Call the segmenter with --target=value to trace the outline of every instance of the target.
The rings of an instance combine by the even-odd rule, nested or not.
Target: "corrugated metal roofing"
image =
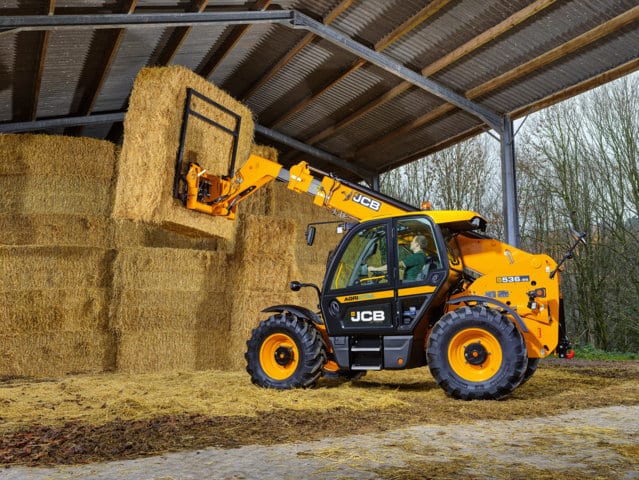
[[[349,163],[375,175],[489,127],[478,116],[446,103],[452,98],[441,98],[409,84],[391,72],[366,62],[342,46],[304,30],[280,24],[262,23],[250,26],[194,23],[190,28],[163,26],[53,29],[0,31],[0,129],[44,120],[76,118],[76,124],[91,116],[124,111],[136,73],[144,66],[167,63],[183,65],[208,78],[251,107],[259,124],[314,146],[346,161],[343,167],[297,153],[292,147],[259,136],[257,141],[279,147],[285,164],[305,158],[320,167],[354,179]],[[0,0],[0,17],[80,15],[98,17],[117,12],[132,15],[297,10],[363,45],[500,115],[522,115],[572,94],[639,69],[639,0],[351,0],[133,0],[114,2],[110,0]],[[121,140],[120,122],[73,127],[55,126],[46,131]]]

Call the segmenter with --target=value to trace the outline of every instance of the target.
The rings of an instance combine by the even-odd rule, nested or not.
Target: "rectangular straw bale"
[[[251,289],[257,292],[278,292],[288,290],[290,281],[296,279],[294,273],[294,257],[291,255],[282,256],[282,255],[260,253],[254,256],[249,255],[244,256],[237,266],[234,276],[233,285],[238,288],[245,289]]]
[[[317,285],[321,288],[326,268],[324,264],[315,264],[309,263],[301,264],[297,263],[295,273],[296,279],[304,283],[313,283]],[[316,296],[313,292],[313,302],[316,303]]]
[[[190,330],[153,330],[126,332],[118,335],[116,368],[118,372],[129,373],[149,373],[182,370],[194,370],[196,366],[196,353],[195,345],[197,332]]]
[[[280,184],[280,182],[275,181],[264,186],[244,200],[239,207],[239,211],[244,214],[269,215],[273,215],[274,207],[274,202],[273,191],[276,185]],[[251,148],[251,153],[270,160],[278,162],[279,153],[275,148],[263,145],[253,144]]]
[[[276,218],[268,216],[245,214],[240,214],[236,242],[236,253],[254,256],[263,254],[287,257],[293,255],[294,249],[294,242],[296,231],[296,226],[294,221],[283,218]]]
[[[193,330],[179,330],[167,328],[135,331],[126,331],[118,334],[116,370],[125,373],[148,373],[180,370],[184,371],[210,369],[231,369],[229,362],[229,356],[243,355],[244,349],[239,352],[231,352],[228,330],[218,330],[211,328],[201,328]],[[236,369],[240,361],[236,359],[232,367]]]
[[[194,369],[199,370],[213,369],[222,370],[229,370],[229,356],[234,356],[238,354],[230,349],[228,326],[226,330],[212,328],[195,330],[195,364]]]
[[[18,176],[14,175],[1,175],[0,180],[0,190],[2,194],[0,198],[0,214],[22,213],[27,214],[47,213],[52,214],[98,215],[109,215],[111,208],[111,180],[96,176],[62,175],[43,176],[35,175]]]
[[[114,206],[114,217],[148,221],[161,224],[187,234],[196,232],[224,238],[232,238],[235,224],[224,218],[217,218],[185,209],[180,202],[172,197],[175,161],[178,148],[187,86],[191,87],[241,116],[241,130],[238,139],[237,168],[241,165],[248,156],[252,142],[253,122],[250,110],[210,83],[182,66],[144,68],[135,80],[124,125],[124,141],[120,159]],[[188,141],[184,155],[185,161],[195,161],[212,173],[227,174],[230,160],[230,143],[221,139],[219,130],[192,116],[189,120]],[[224,125],[230,126],[230,115],[214,110],[198,99],[196,109]]]
[[[114,340],[108,332],[90,331],[79,331],[75,332],[50,332],[40,333],[32,332],[16,334],[0,334],[0,375],[39,377],[57,377],[69,374],[86,373],[97,373],[111,370],[115,367],[114,348]]]
[[[238,212],[242,215],[272,215],[274,207],[273,200],[273,193],[274,184],[271,183],[264,186],[253,193],[243,201],[241,203],[238,207]]]
[[[337,223],[317,225],[314,244],[310,247],[306,244],[304,233],[308,224],[316,222],[338,222],[340,218],[314,204],[310,195],[295,193],[280,182],[275,182],[272,187],[271,196],[271,215],[290,219],[296,223],[298,232],[294,240],[296,260],[298,264],[325,262],[329,252],[335,248],[343,235],[336,234]]]
[[[110,300],[110,292],[105,288],[83,288],[79,284],[76,288],[61,289],[27,290],[0,292],[0,332],[21,334],[31,332],[35,333],[50,332],[64,332],[77,331],[88,332],[105,331],[108,326],[108,307]]]
[[[0,134],[0,151],[4,152],[0,159],[0,176],[38,176],[42,177],[59,176],[80,176],[88,179],[94,177],[109,181],[113,176],[116,157],[116,145],[111,142],[89,138],[34,134]],[[48,194],[46,190],[39,193],[40,201]]]
[[[66,246],[105,247],[109,246],[111,234],[111,220],[106,217],[97,215],[53,214],[38,213],[34,214],[24,214],[12,213],[10,214],[0,214],[0,245],[13,245]]]
[[[228,328],[231,308],[230,301],[225,295],[201,291],[151,290],[142,290],[128,289],[117,293],[117,306],[112,315],[111,327],[120,333],[135,332],[150,330],[161,330],[190,331],[200,329],[211,329],[221,333],[227,332]]]
[[[223,293],[226,289],[226,278],[229,274],[227,254],[223,252],[168,248],[120,248],[114,266],[114,289],[131,289],[165,291],[177,291],[214,292]]]
[[[195,237],[181,234],[177,232],[161,228],[158,224],[124,219],[112,219],[113,225],[113,245],[117,248],[144,247],[186,249],[194,249],[214,251],[227,251],[231,249],[230,242],[221,238],[205,236],[197,236]]]
[[[276,216],[281,216],[305,223],[312,221],[337,221],[341,219],[332,214],[330,210],[321,207],[313,203],[313,196],[306,193],[297,193],[287,187],[285,183],[275,181],[273,195],[274,209],[273,214]]]
[[[250,153],[275,162],[278,162],[279,153],[277,149],[273,147],[265,145],[252,144],[250,149]]]
[[[0,276],[0,291],[82,288],[86,289],[107,287],[111,281],[111,270],[114,254],[113,250],[91,247],[63,246],[54,247],[44,246],[1,246],[0,251],[0,264],[2,268]]]

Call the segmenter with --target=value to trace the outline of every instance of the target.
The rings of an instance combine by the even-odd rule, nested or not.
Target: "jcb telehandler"
[[[285,182],[291,190],[312,195],[315,204],[355,219],[329,258],[322,287],[293,281],[290,288],[315,287],[319,296],[319,313],[300,305],[275,305],[262,310],[269,316],[253,329],[245,356],[252,381],[259,386],[283,389],[311,386],[322,374],[352,379],[369,370],[416,368],[427,365],[439,385],[451,396],[462,399],[502,399],[533,375],[540,359],[556,353],[560,358],[573,356],[565,330],[558,274],[560,266],[548,256],[531,254],[485,235],[486,219],[472,211],[424,211],[313,168],[303,161],[288,170],[278,163],[253,155],[231,176],[210,175],[196,163],[184,164],[178,153],[174,193],[189,209],[234,219],[239,202],[273,180]],[[314,227],[307,229],[307,240],[312,243]],[[418,273],[411,256],[418,255]],[[570,251],[583,239],[581,235]],[[417,238],[420,248],[413,245]]]

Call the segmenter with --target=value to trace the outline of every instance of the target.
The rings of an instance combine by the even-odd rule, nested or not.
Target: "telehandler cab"
[[[276,162],[252,154],[240,169],[225,176],[211,175],[194,163],[184,164],[178,152],[174,193],[190,209],[234,219],[239,202],[273,180],[285,182],[291,190],[312,195],[314,204],[355,220],[329,257],[322,287],[293,281],[290,288],[315,287],[319,297],[319,312],[300,305],[275,305],[262,310],[270,316],[257,325],[246,345],[247,370],[255,385],[281,389],[312,386],[322,374],[334,377],[355,378],[370,370],[415,368],[427,365],[436,381],[450,396],[462,399],[501,399],[533,375],[540,359],[553,354],[571,359],[573,352],[566,336],[557,263],[547,255],[529,253],[484,235],[487,220],[473,211],[423,211],[369,189],[314,169],[303,161],[288,170]],[[413,250],[412,241],[420,236],[421,252]],[[307,239],[312,240],[314,228],[307,230]],[[578,238],[565,260],[584,236]],[[415,260],[420,270],[415,274]]]

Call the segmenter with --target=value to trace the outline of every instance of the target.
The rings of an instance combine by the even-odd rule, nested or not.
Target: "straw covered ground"
[[[476,421],[529,419],[597,407],[639,404],[639,362],[609,362],[544,360],[533,378],[506,400],[464,402],[448,398],[436,384],[426,369],[398,372],[372,372],[357,382],[337,383],[322,379],[316,388],[307,390],[275,391],[252,386],[246,373],[213,371],[160,374],[71,376],[64,379],[38,382],[8,377],[0,383],[1,420],[0,425],[0,463],[7,465],[37,465],[81,463],[155,455],[163,452],[210,447],[233,448],[244,445],[270,445],[356,434],[376,433],[407,426],[465,424],[470,430]],[[637,463],[639,438],[625,438],[628,456]],[[424,478],[407,469],[403,475],[382,477],[395,479]],[[529,434],[539,440],[541,433],[535,430]]]

